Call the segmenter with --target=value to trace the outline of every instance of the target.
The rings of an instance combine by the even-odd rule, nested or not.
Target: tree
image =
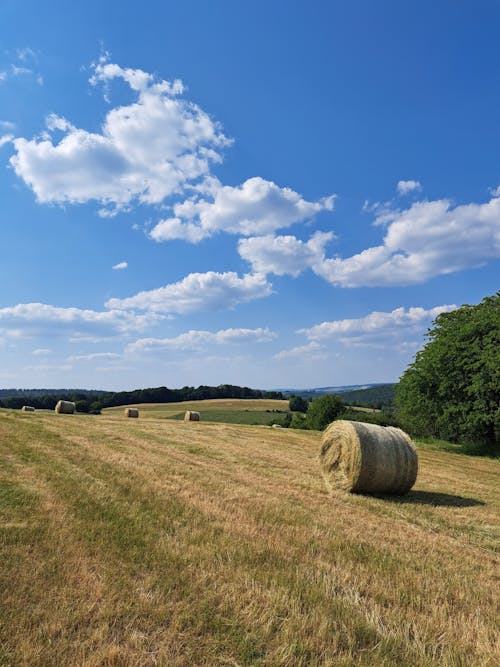
[[[475,306],[465,305],[452,312],[438,315],[427,335],[429,340],[400,379],[396,394],[397,415],[403,426],[414,435],[436,437],[456,442],[474,443],[498,450],[500,429],[500,293],[486,298]]]
[[[308,404],[307,400],[300,396],[292,395],[289,400],[289,410],[293,412],[306,412],[308,408]]]
[[[342,400],[337,396],[326,394],[315,399],[309,404],[307,412],[307,425],[310,429],[317,430],[322,430],[330,423],[336,419],[343,412],[344,408]]]

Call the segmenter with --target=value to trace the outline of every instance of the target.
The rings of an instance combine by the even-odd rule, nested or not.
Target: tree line
[[[170,389],[164,386],[155,388],[149,388],[118,392],[104,392],[93,390],[60,390],[56,391],[46,390],[50,393],[40,394],[41,390],[37,390],[32,393],[25,393],[27,390],[15,390],[18,394],[0,398],[0,407],[15,409],[20,409],[23,405],[28,404],[38,409],[53,409],[59,400],[66,400],[75,402],[77,411],[97,414],[104,408],[141,403],[167,403],[211,399],[223,399],[227,398],[238,399],[283,399],[282,393],[275,391],[265,391],[226,384],[214,387],[203,385],[196,387],[186,386],[180,389]]]

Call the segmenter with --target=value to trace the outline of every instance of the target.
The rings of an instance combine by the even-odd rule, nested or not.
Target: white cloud
[[[160,320],[161,316],[151,313],[139,315],[121,310],[98,311],[81,309],[72,307],[67,308],[38,303],[19,304],[11,307],[0,308],[0,332],[20,332],[20,335],[36,335],[42,333],[46,333],[56,337],[71,335],[82,340],[88,337],[107,337],[146,329]]]
[[[0,148],[4,145],[13,141],[14,137],[13,135],[8,134],[6,135],[0,136]]]
[[[0,121],[0,128],[4,129],[5,130],[14,130],[15,126],[15,123],[11,121]]]
[[[39,356],[44,356],[50,354],[51,354],[51,350],[46,348],[39,348],[32,351],[32,355]]]
[[[490,189],[491,195],[494,197],[500,197],[500,185],[495,188]]]
[[[128,263],[125,261],[121,262],[116,264],[117,265],[112,266],[112,269],[117,270],[122,270],[127,268],[128,267]]]
[[[427,310],[421,307],[398,308],[390,312],[383,312],[375,311],[366,316],[361,318],[327,321],[309,328],[300,329],[297,333],[304,334],[311,342],[324,341],[334,339],[351,346],[387,347],[409,336],[413,337],[417,334],[421,334],[439,314],[457,309],[455,304],[438,306]]]
[[[131,297],[125,298],[112,298],[105,304],[107,308],[118,309],[136,309],[167,313],[183,313],[232,308],[241,303],[268,296],[272,293],[272,287],[263,274],[245,274],[241,278],[234,272],[220,273],[211,271],[206,273],[191,273],[182,280],[156,289],[141,292]]]
[[[128,353],[147,352],[169,349],[187,350],[198,349],[204,346],[211,345],[243,344],[267,342],[272,340],[278,336],[268,328],[247,329],[243,328],[231,328],[214,332],[195,330],[191,330],[172,338],[146,338],[140,339],[128,345],[126,350]]]
[[[405,211],[394,211],[392,216],[384,212],[384,221],[389,222],[383,244],[369,248],[349,258],[339,258],[327,259],[312,270],[332,284],[344,287],[400,285],[421,283],[435,276],[481,266],[500,256],[500,198],[494,198],[483,204],[472,203],[453,207],[448,200],[440,200],[415,203]]]
[[[19,138],[14,139],[15,152],[10,161],[16,173],[34,192],[39,202],[50,203],[83,203],[94,200],[114,211],[126,208],[136,201],[151,204],[160,204],[167,197],[208,176],[210,162],[220,161],[220,149],[229,143],[218,126],[199,106],[178,97],[184,90],[181,82],[156,81],[152,75],[137,69],[125,69],[113,64],[102,62],[95,66],[91,82],[93,86],[102,81],[106,86],[112,79],[119,78],[128,84],[135,97],[133,103],[111,109],[106,115],[101,132],[91,132],[74,126],[65,119],[52,115],[47,119],[47,130],[42,136],[31,139]],[[63,132],[62,138],[54,138],[56,132]]]
[[[306,359],[310,360],[314,359],[323,358],[324,356],[325,347],[314,340],[304,345],[295,347],[291,349],[279,351],[273,358],[277,360],[288,359],[298,359],[302,360]]]
[[[38,63],[38,53],[30,47],[26,47],[19,50],[18,48],[16,52],[18,60],[23,61],[21,62],[26,62],[30,60]]]
[[[405,195],[415,191],[422,190],[421,182],[414,180],[400,180],[397,184],[397,190],[400,195]]]
[[[281,188],[274,183],[258,177],[247,179],[240,187],[225,186],[213,187],[214,191],[213,201],[190,199],[173,206],[173,216],[158,223],[149,234],[156,241],[180,239],[195,243],[218,232],[224,232],[243,235],[267,234],[295,223],[304,221],[323,210],[332,210],[334,205],[334,195],[315,202],[307,202],[296,192],[288,188]]]
[[[287,275],[297,276],[309,267],[313,267],[324,261],[325,245],[336,237],[332,232],[316,232],[306,243],[291,235],[283,236],[274,236],[270,235],[243,239],[239,241],[238,248],[240,256],[250,262],[254,272],[271,273],[279,275]]]
[[[82,361],[107,360],[105,359],[114,360],[122,357],[119,353],[106,352],[96,352],[98,353],[93,353],[77,355],[70,356],[67,361],[69,362]]]
[[[32,74],[33,70],[29,68],[23,67],[21,66],[11,65],[11,71],[14,76],[16,76],[28,74]]]

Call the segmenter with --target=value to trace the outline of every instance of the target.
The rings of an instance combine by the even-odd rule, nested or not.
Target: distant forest
[[[396,384],[389,384],[381,385],[364,389],[352,390],[336,394],[342,399],[345,404],[362,407],[366,407],[384,410],[392,408],[394,404]]]
[[[8,389],[0,390],[0,407],[15,409],[20,409],[23,405],[28,404],[38,409],[54,409],[58,400],[67,400],[75,402],[77,411],[84,412],[98,413],[102,408],[125,405],[144,403],[165,403],[209,399],[239,398],[244,399],[283,399],[282,393],[274,391],[265,391],[225,384],[213,387],[203,385],[196,388],[187,386],[180,389],[170,389],[164,387],[140,389],[124,392],[109,392],[94,390],[87,390],[65,389],[60,390],[42,389]]]
[[[20,409],[23,405],[28,404],[38,409],[53,409],[59,399],[76,402],[78,412],[97,412],[107,407],[144,403],[165,403],[209,399],[233,398],[248,399],[283,399],[289,397],[278,391],[265,391],[225,384],[214,387],[202,385],[196,388],[187,386],[180,389],[170,389],[166,387],[150,388],[121,392],[108,392],[101,390],[71,389],[0,389],[0,407],[15,409]],[[374,387],[337,393],[344,404],[379,409],[391,414],[394,400],[395,384],[388,384]]]

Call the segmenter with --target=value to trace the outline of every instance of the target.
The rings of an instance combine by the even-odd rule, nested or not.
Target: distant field
[[[498,635],[499,462],[420,448],[420,471],[415,490],[403,499],[328,494],[318,469],[319,433],[204,422],[186,423],[144,414],[140,420],[125,419],[118,410],[97,416],[0,411],[0,665],[16,666],[216,667],[223,666],[289,667],[496,667],[500,662]]]
[[[138,404],[130,407],[137,407],[140,411],[140,418],[183,419],[185,411],[191,410],[200,412],[202,420],[212,422],[257,425],[265,425],[274,420],[278,420],[284,414],[272,413],[273,410],[288,411],[288,400],[250,399],[215,399],[209,400],[160,404]],[[105,409],[103,413],[122,415],[124,410],[124,406]]]

